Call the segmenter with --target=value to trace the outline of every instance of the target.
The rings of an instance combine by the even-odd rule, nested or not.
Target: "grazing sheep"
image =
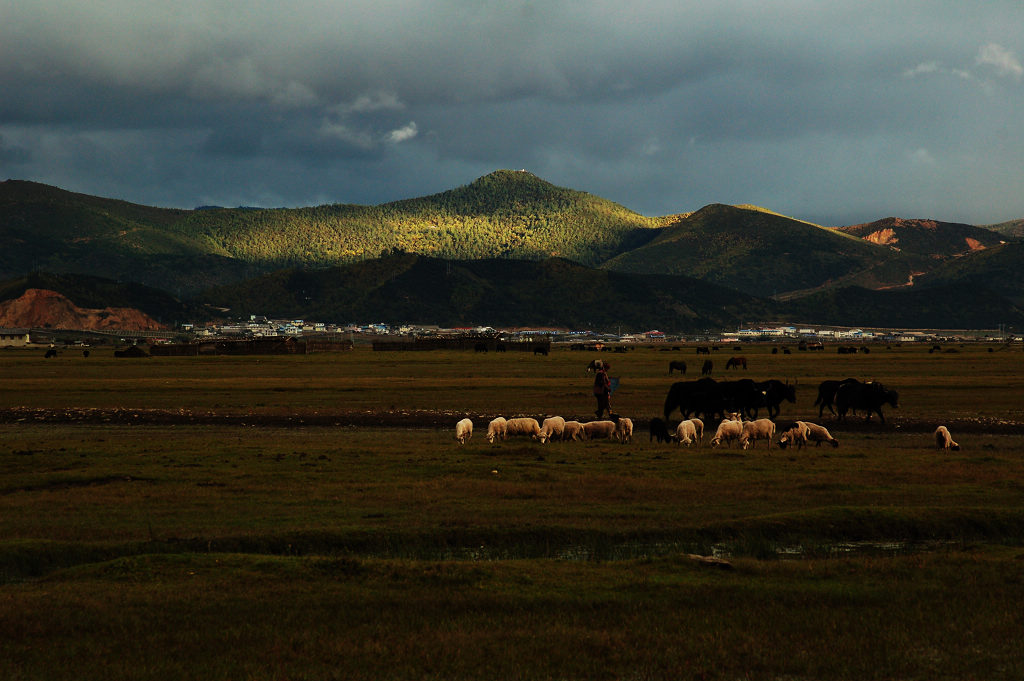
[[[790,445],[794,445],[800,448],[807,444],[807,434],[808,430],[805,422],[796,421],[788,424],[781,429],[782,433],[778,444],[780,448],[784,449]]]
[[[698,441],[695,426],[692,420],[684,420],[677,425],[673,438],[677,441],[679,445],[686,445],[688,446],[694,442]]]
[[[588,440],[603,438],[607,439],[614,437],[616,429],[616,422],[608,420],[586,422],[583,424],[584,438]]]
[[[694,417],[689,420],[693,423],[696,435],[697,441],[698,446],[701,446],[704,432],[704,424],[702,420],[698,418]]]
[[[505,440],[507,436],[507,422],[505,418],[501,417],[497,417],[489,423],[486,437],[487,437],[488,442],[493,444],[497,440]]]
[[[585,439],[585,435],[582,422],[574,421],[565,421],[562,437],[563,440],[568,440],[581,441]]]
[[[656,438],[659,443],[665,442],[670,440],[671,436],[664,420],[658,417],[655,417],[649,421],[649,434],[650,432],[649,442]]]
[[[457,423],[455,429],[455,438],[460,444],[465,444],[472,437],[473,427],[472,421],[468,418],[464,418]]]
[[[719,425],[715,435],[711,441],[712,447],[718,447],[723,441],[729,443],[739,438],[743,432],[743,424],[740,420],[725,419]]]
[[[541,426],[540,431],[537,439],[543,444],[550,440],[559,440],[563,438],[564,427],[566,422],[562,416],[546,417]]]
[[[936,444],[936,448],[941,449],[949,449],[955,451],[960,451],[960,445],[953,440],[947,426],[941,425],[934,431],[934,436]]]
[[[623,444],[627,444],[631,441],[633,433],[633,423],[630,418],[620,417],[616,423],[615,437]]]
[[[756,441],[760,439],[767,439],[767,447],[770,451],[771,445],[771,440],[775,434],[775,424],[769,418],[756,419],[758,420],[744,422],[742,425],[742,433],[739,441],[741,446],[744,450],[752,446],[756,446]]]
[[[824,426],[809,422],[798,421],[797,423],[802,424],[805,430],[806,442],[815,442],[818,447],[824,442],[830,443],[834,448],[839,446],[839,441],[834,438]]]
[[[536,439],[540,433],[540,426],[536,419],[525,417],[508,419],[506,423],[506,436],[511,437],[517,435],[526,435]]]

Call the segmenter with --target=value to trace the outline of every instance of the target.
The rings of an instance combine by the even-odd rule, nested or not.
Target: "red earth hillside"
[[[168,328],[146,314],[134,308],[83,309],[76,306],[71,300],[56,292],[43,289],[27,289],[20,298],[0,302],[0,327],[84,329],[91,330],[133,330],[137,331],[162,330]]]

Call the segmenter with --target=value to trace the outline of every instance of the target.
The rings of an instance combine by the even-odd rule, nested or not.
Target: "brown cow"
[[[726,364],[726,370],[733,368],[738,368],[742,367],[745,371],[747,368],[747,359],[743,356],[734,356],[729,359]]]

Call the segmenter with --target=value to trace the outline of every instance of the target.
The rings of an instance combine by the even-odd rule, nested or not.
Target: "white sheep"
[[[584,438],[588,440],[603,438],[610,438],[614,437],[616,426],[616,422],[608,420],[586,422],[583,424]]]
[[[536,439],[540,432],[540,426],[537,420],[533,418],[524,417],[508,419],[506,423],[506,433],[508,438],[517,435],[524,435],[532,437]]]
[[[739,442],[743,450],[755,445],[756,441],[760,439],[767,439],[767,447],[770,451],[771,445],[771,440],[775,434],[775,424],[770,419],[763,418],[752,421],[743,422],[742,427],[742,432]]]
[[[631,419],[626,417],[620,417],[616,423],[615,437],[622,443],[625,444],[631,442],[633,431],[633,423]]]
[[[811,422],[798,421],[797,423],[802,425],[805,430],[805,438],[807,442],[815,442],[816,446],[820,446],[822,442],[826,442],[832,445],[834,448],[839,446],[839,441],[834,438],[825,427]]]
[[[934,437],[937,449],[949,449],[955,451],[960,451],[960,445],[954,441],[947,427],[941,424],[934,432]]]
[[[493,444],[497,440],[505,440],[507,436],[507,422],[505,418],[498,416],[489,423],[487,433],[487,438],[488,442]]]
[[[563,440],[568,440],[581,441],[585,439],[583,424],[578,421],[565,421],[562,437]]]
[[[697,440],[696,428],[692,420],[682,420],[677,426],[675,431],[672,436],[679,444],[688,446]]]
[[[729,443],[737,439],[742,435],[743,429],[743,423],[737,420],[725,419],[719,425],[715,435],[711,441],[711,445],[715,447],[719,446],[723,441]]]
[[[807,422],[795,421],[780,435],[779,447],[783,449],[790,445],[794,445],[800,448],[807,444],[808,436]]]
[[[473,429],[473,425],[472,420],[468,418],[464,418],[457,423],[455,429],[455,438],[460,444],[465,444],[472,437]]]
[[[704,425],[703,421],[695,417],[688,420],[694,425],[696,437],[696,442],[698,447],[702,446],[702,442],[704,431]]]
[[[541,426],[539,434],[537,438],[542,444],[550,440],[562,439],[566,422],[562,416],[551,417],[545,418]]]

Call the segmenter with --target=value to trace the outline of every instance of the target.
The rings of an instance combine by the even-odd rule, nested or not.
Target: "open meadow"
[[[712,353],[715,378],[779,379],[797,385],[796,404],[784,402],[778,422],[807,419],[827,426],[841,445],[798,449],[710,447],[711,423],[701,448],[650,441],[645,423],[660,414],[670,384],[697,378],[704,358],[687,345],[676,351],[509,353],[356,351],[293,356],[115,358],[110,349],[69,350],[45,359],[42,350],[0,350],[0,679],[1022,679],[1024,668],[1024,351],[994,345],[903,345],[855,354],[780,352],[754,345]],[[638,424],[632,442],[486,442],[486,425],[495,415],[593,419],[591,358],[607,358],[620,382],[611,406]],[[851,416],[843,423],[812,405],[822,379],[879,380],[899,392],[899,408],[884,407],[886,423]],[[963,449],[937,452],[931,432],[946,424]],[[474,420],[474,437],[463,447],[454,441],[454,424],[465,416]],[[731,355],[746,356],[749,369],[724,371]],[[687,375],[668,375],[669,360],[686,361]]]

